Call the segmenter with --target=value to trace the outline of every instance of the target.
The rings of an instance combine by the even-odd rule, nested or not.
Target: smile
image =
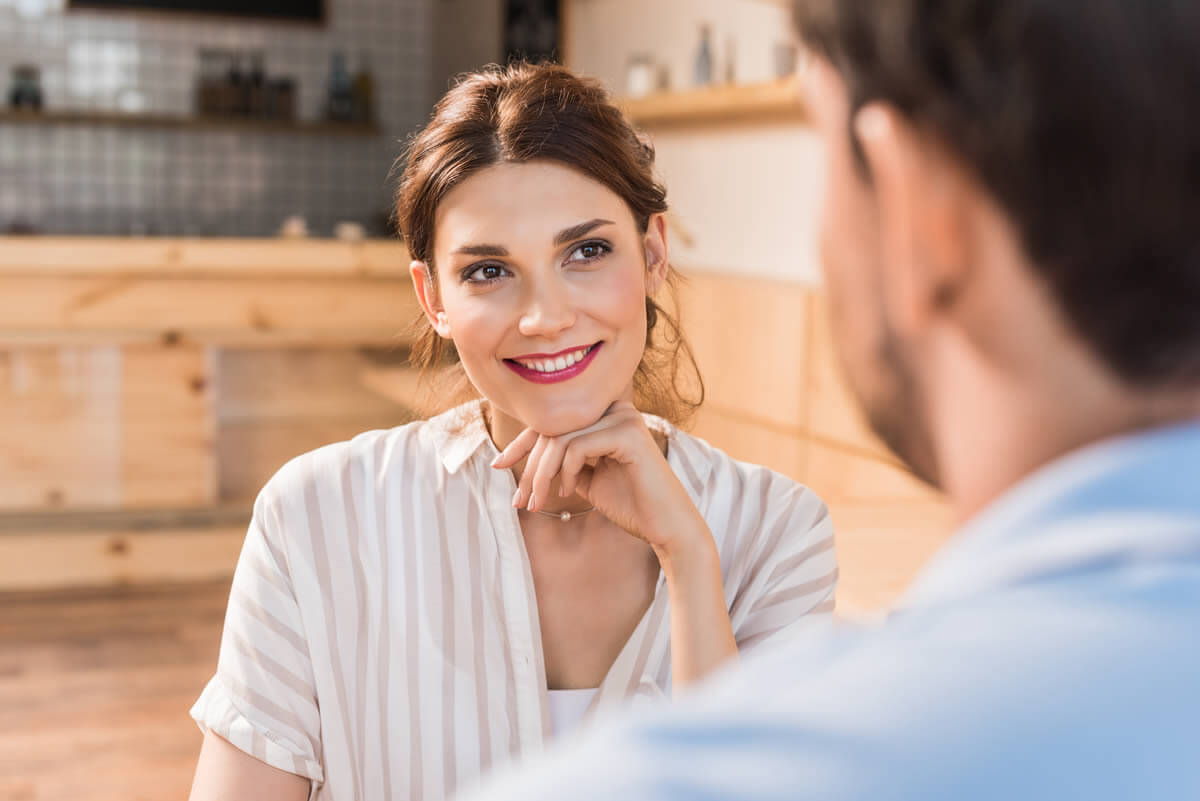
[[[550,355],[542,354],[533,354],[513,359],[505,359],[504,364],[524,379],[537,383],[556,383],[570,379],[580,374],[591,364],[603,343],[596,343],[587,347],[574,349]]]

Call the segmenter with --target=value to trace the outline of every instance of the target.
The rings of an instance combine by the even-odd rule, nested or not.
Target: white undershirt
[[[579,725],[592,700],[598,692],[597,688],[590,689],[558,690],[548,690],[548,696],[552,735],[557,738],[571,731]]]

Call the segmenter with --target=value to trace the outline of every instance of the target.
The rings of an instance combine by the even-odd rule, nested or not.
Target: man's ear
[[[410,273],[418,300],[425,315],[436,332],[444,338],[450,338],[451,334],[449,322],[445,312],[440,303],[433,274],[425,262],[415,260],[410,263]]]
[[[649,220],[647,231],[644,237],[644,245],[647,268],[647,295],[654,296],[665,282],[669,272],[669,252],[666,217],[662,213],[652,215]]]
[[[884,297],[892,324],[902,333],[917,334],[959,291],[970,275],[970,241],[969,208],[971,200],[960,164],[945,146],[915,126],[892,105],[871,102],[857,112],[852,122],[869,170],[875,196],[879,225],[880,261],[887,266],[883,276]]]

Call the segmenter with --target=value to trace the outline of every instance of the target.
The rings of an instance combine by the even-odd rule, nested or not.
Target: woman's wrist
[[[698,511],[692,519],[681,525],[669,536],[661,538],[653,548],[669,585],[696,576],[707,580],[712,575],[713,567],[719,567],[719,555],[710,530]]]

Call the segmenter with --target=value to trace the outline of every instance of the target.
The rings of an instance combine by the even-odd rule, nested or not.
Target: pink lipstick
[[[545,384],[559,383],[575,377],[582,373],[594,360],[603,343],[601,342],[586,348],[573,348],[554,354],[531,354],[522,356],[517,359],[505,359],[503,363],[519,376],[534,383]],[[555,365],[573,360],[574,362],[559,368]],[[574,360],[575,355],[579,355],[578,359]]]

